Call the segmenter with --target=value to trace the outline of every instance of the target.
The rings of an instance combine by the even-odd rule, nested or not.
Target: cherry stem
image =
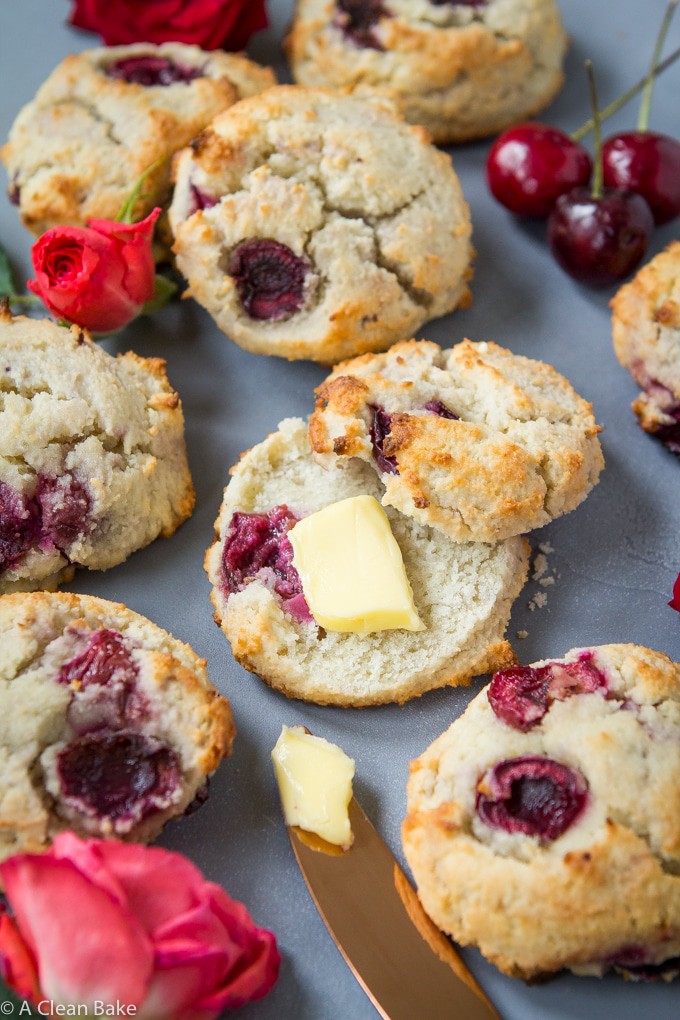
[[[624,106],[639,93],[643,90],[649,79],[649,73],[641,79],[600,111],[600,119],[604,120],[615,113]],[[658,76],[670,67],[680,56],[680,46],[654,68],[654,77]],[[580,127],[570,135],[572,140],[579,141],[587,135],[594,127],[594,121],[591,117]]]
[[[651,66],[644,87],[640,108],[637,127],[638,131],[648,131],[652,96],[655,82],[656,70],[668,29],[677,5],[677,0],[669,0],[657,37],[652,58]]]
[[[603,184],[602,145],[601,126],[601,121],[593,65],[591,60],[586,60],[585,65],[588,77],[591,104],[593,112],[594,152],[592,188],[592,198],[597,199],[602,198]]]

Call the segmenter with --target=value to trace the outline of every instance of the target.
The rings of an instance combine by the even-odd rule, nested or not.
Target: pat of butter
[[[393,535],[385,512],[373,496],[361,495],[334,503],[298,522],[287,534],[294,551],[293,563],[300,577],[305,597],[315,621],[329,631],[369,633],[389,629],[424,630],[424,626],[418,616],[399,547]]]
[[[287,825],[296,825],[307,831],[315,833],[331,844],[348,847],[353,840],[348,813],[348,806],[352,796],[352,781],[356,764],[337,745],[308,733],[302,726],[290,727],[283,726],[281,734],[272,752],[272,757],[280,793],[284,816]]]

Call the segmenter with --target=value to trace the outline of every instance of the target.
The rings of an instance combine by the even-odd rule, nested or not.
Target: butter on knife
[[[352,795],[352,782],[356,763],[338,746],[322,738],[313,736],[301,726],[290,727],[284,726],[272,752],[272,756],[286,824],[314,833],[327,842],[345,848],[350,846],[353,839],[348,812],[348,808]]]

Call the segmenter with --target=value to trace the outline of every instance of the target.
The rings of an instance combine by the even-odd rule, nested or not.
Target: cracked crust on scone
[[[377,471],[385,487],[382,503],[448,534],[454,541],[497,541],[541,526],[578,506],[596,482],[604,464],[591,405],[577,395],[567,380],[549,365],[513,353],[490,342],[463,341],[447,351],[428,341],[407,340],[394,345],[386,354],[368,355],[340,364],[317,390],[317,404],[310,422],[310,441],[318,462],[332,469],[358,456]]]
[[[143,44],[91,49],[66,57],[17,116],[1,155],[8,171],[10,200],[18,206],[24,225],[36,235],[57,224],[83,224],[90,218],[115,218],[139,176],[158,160],[162,161],[146,179],[134,211],[135,219],[143,218],[155,206],[166,206],[170,198],[170,156],[196,136],[217,113],[243,98],[275,85],[274,73],[241,56],[177,43]],[[177,68],[180,79],[166,85],[138,83],[111,76],[109,69],[145,59]]]
[[[680,970],[680,666],[658,652],[632,645],[617,644],[570,651],[564,659],[506,671],[472,701],[465,713],[412,764],[402,842],[424,907],[436,924],[462,945],[474,945],[504,973],[532,981],[567,967],[579,974],[600,975],[611,967],[632,979],[673,978]],[[514,769],[514,779],[500,795],[497,777]],[[524,684],[524,701],[520,713],[510,700]],[[537,716],[532,716],[544,680],[549,685]]]
[[[229,702],[217,693],[207,675],[205,662],[193,650],[148,620],[119,604],[88,596],[43,592],[0,596],[0,768],[3,779],[0,790],[0,860],[17,852],[42,852],[59,832],[69,828],[81,835],[146,842],[156,837],[165,823],[205,799],[207,779],[231,749],[235,731]]]
[[[632,406],[642,428],[662,441],[673,453],[680,454],[680,241],[674,241],[640,270],[632,280],[621,287],[611,302],[614,350],[619,361],[631,374],[643,390]]]
[[[0,312],[0,592],[51,589],[72,578],[76,565],[100,570],[115,566],[159,536],[169,537],[193,512],[194,492],[186,455],[183,414],[179,397],[169,384],[162,359],[143,359],[132,353],[112,357],[77,327],[62,327],[47,319],[12,318],[8,311]]]
[[[278,355],[292,360],[306,358],[327,364],[367,351],[383,350],[427,321],[468,303],[472,252],[470,214],[449,156],[433,148],[422,130],[403,123],[390,103],[283,85],[229,109],[174,159],[176,186],[170,212],[178,266],[190,282],[190,291],[234,342],[255,353]]]
[[[326,471],[314,462],[309,451],[306,422],[296,418],[282,421],[279,430],[245,454],[233,470],[216,525],[216,542],[207,552],[205,565],[211,582],[215,617],[229,641],[236,660],[285,695],[317,703],[356,707],[409,700],[439,686],[467,684],[471,678],[514,661],[514,654],[504,635],[513,602],[526,579],[528,544],[521,538],[490,546],[478,543],[455,544],[447,537],[388,508],[391,529],[399,545],[419,616],[427,628],[422,631],[391,630],[369,634],[326,632],[295,606],[295,598],[285,605],[277,593],[276,572],[267,566],[244,580],[241,590],[230,591],[225,575],[225,540],[235,513],[263,513],[282,506],[299,519],[335,501],[359,494],[379,495],[380,485],[373,471],[357,459],[344,470]]]
[[[285,44],[293,76],[302,86],[351,87],[361,94],[373,91],[393,95],[407,121],[425,126],[437,143],[459,142],[491,135],[542,110],[552,100],[564,82],[562,68],[567,42],[555,0],[480,0],[474,3],[445,3],[423,0],[372,0],[358,4],[355,0],[297,0],[293,26]]]

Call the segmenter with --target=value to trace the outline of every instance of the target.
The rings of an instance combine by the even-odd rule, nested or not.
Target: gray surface
[[[313,707],[285,700],[234,664],[225,640],[212,621],[208,585],[201,566],[230,464],[287,415],[306,415],[312,408],[312,388],[325,376],[320,368],[249,355],[227,341],[197,304],[185,302],[128,328],[109,348],[168,358],[169,376],[181,392],[187,420],[187,438],[198,498],[195,516],[168,542],[159,541],[107,574],[80,573],[71,589],[123,601],[186,641],[207,658],[212,680],[232,701],[239,731],[233,756],[216,774],[209,803],[197,814],[167,829],[162,844],[189,855],[209,876],[246,903],[258,922],[276,931],[284,960],[279,983],[268,999],[244,1008],[238,1015],[265,1020],[373,1019],[376,1015],[326,933],[296,869],[281,820],[269,757],[282,724],[300,723],[338,743],[357,760],[357,794],[399,858],[407,765],[459,714],[475,690],[438,692],[407,706],[357,711]],[[523,661],[560,655],[575,645],[626,640],[648,645],[680,659],[680,618],[666,606],[680,562],[680,462],[639,430],[629,407],[637,388],[613,357],[607,304],[612,292],[590,292],[573,283],[553,264],[544,242],[544,227],[517,222],[491,200],[482,177],[488,142],[456,149],[454,160],[472,211],[477,258],[472,308],[426,326],[420,335],[448,345],[462,338],[493,339],[519,353],[552,362],[596,408],[607,464],[601,483],[580,509],[532,536],[532,542],[551,542],[550,566],[560,574],[544,608],[530,613],[527,602],[538,586],[531,583],[517,602],[509,633],[529,631],[517,648]],[[564,18],[573,42],[567,65],[568,84],[544,118],[570,131],[589,116],[582,60],[594,58],[603,102],[613,98],[646,70],[664,0],[562,0]],[[555,1020],[599,1018],[672,1020],[680,1015],[678,986],[633,986],[613,977],[601,981],[563,976],[536,988],[504,978],[472,951],[466,959],[507,1020]],[[49,71],[67,53],[95,42],[63,25],[67,4],[50,0],[0,0],[0,137]],[[653,127],[678,134],[679,66],[659,80],[653,108]],[[0,199],[0,236],[24,278],[29,272],[30,241],[6,199]],[[279,41],[291,7],[288,0],[273,1],[274,25],[258,39],[252,54],[280,63]],[[678,234],[678,221],[655,232],[651,255]],[[634,126],[637,106],[612,123],[620,128]],[[667,51],[680,43],[680,16],[667,43]]]

